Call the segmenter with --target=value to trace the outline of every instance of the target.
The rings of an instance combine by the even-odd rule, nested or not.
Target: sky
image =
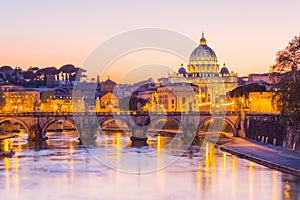
[[[77,66],[82,66],[89,54],[101,44],[116,35],[129,31],[142,28],[160,28],[174,31],[184,35],[198,43],[202,32],[205,32],[207,43],[216,53],[221,66],[225,62],[229,69],[241,75],[246,75],[250,73],[261,73],[268,72],[271,65],[275,63],[276,52],[284,48],[291,39],[300,33],[300,13],[298,9],[300,5],[300,0],[288,0],[284,1],[272,0],[257,0],[247,1],[229,0],[225,1],[221,0],[184,0],[163,0],[140,1],[134,0],[53,0],[49,1],[31,0],[22,1],[12,0],[0,0],[0,66],[7,65],[14,67],[18,66],[26,69],[31,66],[45,67],[52,66],[59,67],[70,62]],[[120,64],[119,68],[125,70],[131,68],[130,63],[115,62]],[[174,61],[170,64],[178,68],[183,61],[178,60],[178,67]]]

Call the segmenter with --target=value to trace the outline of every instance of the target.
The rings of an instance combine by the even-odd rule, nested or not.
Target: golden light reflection
[[[116,135],[116,145],[119,150],[121,147],[121,135],[122,134],[118,133]]]
[[[215,148],[211,149],[211,153],[210,151],[211,156],[212,168],[215,169],[216,167],[217,160],[216,159],[216,149]]]
[[[9,170],[10,166],[10,162],[9,158],[4,158],[4,165],[6,170]]]
[[[206,149],[205,156],[206,154],[205,161],[205,184],[208,185],[209,175],[210,170],[209,167],[210,165],[208,151],[208,144],[206,144]]]
[[[16,149],[17,152],[21,152],[22,150],[22,141],[21,143],[22,140],[20,136],[18,139],[18,141]]]
[[[232,163],[231,167],[232,165],[232,170],[231,175],[232,173],[232,181],[233,179],[232,184],[232,195],[233,197],[236,193],[236,181],[237,183],[236,179],[237,181],[236,172],[236,156],[232,155],[231,160],[232,158]]]
[[[207,158],[209,151],[208,147],[208,143],[206,143],[205,154]]]
[[[272,174],[272,200],[276,200],[277,198],[277,171],[273,171]]]
[[[227,172],[226,171],[226,168],[227,156],[226,152],[223,152],[222,155],[222,163],[223,173]]]
[[[118,165],[118,168],[121,168],[120,164],[121,165],[120,159],[121,161],[121,133],[117,132],[119,133],[116,133],[115,137],[114,137],[116,141],[115,140],[116,148],[116,157]]]
[[[161,137],[161,135],[157,135],[157,141],[156,139],[157,143],[156,145],[157,153],[157,157],[160,158],[162,157],[161,150],[162,146],[163,148],[164,142],[164,137]],[[162,159],[157,159],[157,167],[160,167],[163,162]],[[162,170],[164,169],[160,170],[160,173],[164,174],[164,170]],[[159,180],[163,182],[165,180],[161,179]]]
[[[216,174],[217,172],[216,167],[217,169],[216,164],[217,163],[216,156],[216,149],[211,147],[210,150],[211,171],[211,187],[214,188],[216,184],[216,177],[217,179]]]
[[[232,173],[235,174],[236,172],[236,156],[232,155]]]
[[[7,140],[4,140],[3,147],[3,151],[6,152],[10,150],[10,146],[9,142],[10,144],[9,140],[5,139]]]
[[[69,143],[70,147],[69,148],[70,155],[73,155],[75,151],[74,145],[73,144],[71,140]]]
[[[74,154],[75,150],[75,148],[73,144],[72,140],[70,140],[69,144],[70,148],[69,146],[69,152],[71,156]],[[74,160],[72,156],[70,160],[71,166],[70,165],[71,171],[71,175],[73,175],[74,167]]]
[[[291,198],[290,193],[291,187],[289,183],[287,182],[289,181],[286,181],[284,187],[284,200],[290,200]]]
[[[253,199],[253,195],[254,179],[254,164],[253,162],[249,162],[249,191],[250,199]]]
[[[202,177],[202,169],[201,171],[202,167],[202,165],[200,162],[198,165],[199,170],[197,172],[197,190],[200,191],[201,191]]]
[[[161,149],[161,137],[159,134],[157,137],[157,151],[159,152]]]

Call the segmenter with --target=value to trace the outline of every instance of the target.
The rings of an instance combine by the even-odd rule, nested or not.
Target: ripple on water
[[[40,191],[36,198],[46,200],[55,199],[116,199],[164,199],[221,199],[225,197],[231,199],[271,199],[271,194],[273,199],[281,199],[283,195],[290,195],[291,199],[299,199],[300,193],[300,179],[286,178],[284,174],[222,152],[218,149],[212,149],[210,154],[202,154],[195,150],[191,158],[185,149],[180,149],[175,152],[170,152],[161,147],[159,154],[154,143],[153,147],[135,148],[125,147],[117,150],[123,155],[131,154],[150,157],[149,162],[154,161],[157,156],[162,156],[166,154],[177,157],[177,161],[166,167],[152,173],[136,175],[115,171],[93,158],[87,150],[77,143],[77,137],[71,140],[64,138],[65,141],[50,140],[47,144],[37,146],[29,144],[21,139],[15,138],[10,140],[15,149],[19,148],[15,157],[10,159],[0,160],[0,196],[5,193],[14,198],[16,194],[25,199],[29,197],[34,200],[36,191]],[[111,149],[110,157],[115,158],[116,149]],[[115,145],[109,145],[105,148],[115,148]],[[152,142],[158,142],[155,137]]]

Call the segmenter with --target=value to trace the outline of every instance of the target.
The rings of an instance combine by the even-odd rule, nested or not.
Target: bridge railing
[[[165,113],[159,112],[147,112],[127,111],[107,112],[48,112],[34,111],[32,112],[0,112],[0,117],[11,117],[15,116],[24,117],[28,117],[49,116],[65,116],[82,115],[86,115],[107,116],[118,116],[135,115],[133,116],[140,115],[148,115],[152,116],[157,115],[168,116],[189,115],[211,115],[211,113],[207,112],[163,112]],[[215,115],[238,115],[238,112],[227,112],[225,113],[212,113]],[[255,113],[258,114],[260,113]]]

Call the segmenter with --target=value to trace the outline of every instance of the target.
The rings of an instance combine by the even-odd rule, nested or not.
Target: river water
[[[49,140],[42,143],[27,143],[27,134],[21,133],[19,137],[1,141],[1,150],[8,150],[12,148],[17,152],[13,158],[0,158],[0,200],[7,200],[22,199],[26,200],[81,199],[87,200],[100,199],[176,199],[225,199],[242,200],[247,199],[251,200],[262,199],[278,200],[283,199],[300,199],[300,179],[294,176],[279,172],[220,151],[216,146],[206,156],[200,157],[182,156],[177,158],[175,162],[168,166],[150,173],[135,174],[123,172],[110,168],[92,156],[84,146],[79,144],[75,131],[66,131],[62,132],[48,132]],[[113,148],[113,144],[120,145],[124,148],[130,149],[130,140],[126,134],[115,132],[104,132],[104,148]],[[169,138],[161,136],[153,136],[150,141],[148,149],[154,149],[159,154],[160,149],[164,147]],[[112,159],[118,155],[111,154]]]

